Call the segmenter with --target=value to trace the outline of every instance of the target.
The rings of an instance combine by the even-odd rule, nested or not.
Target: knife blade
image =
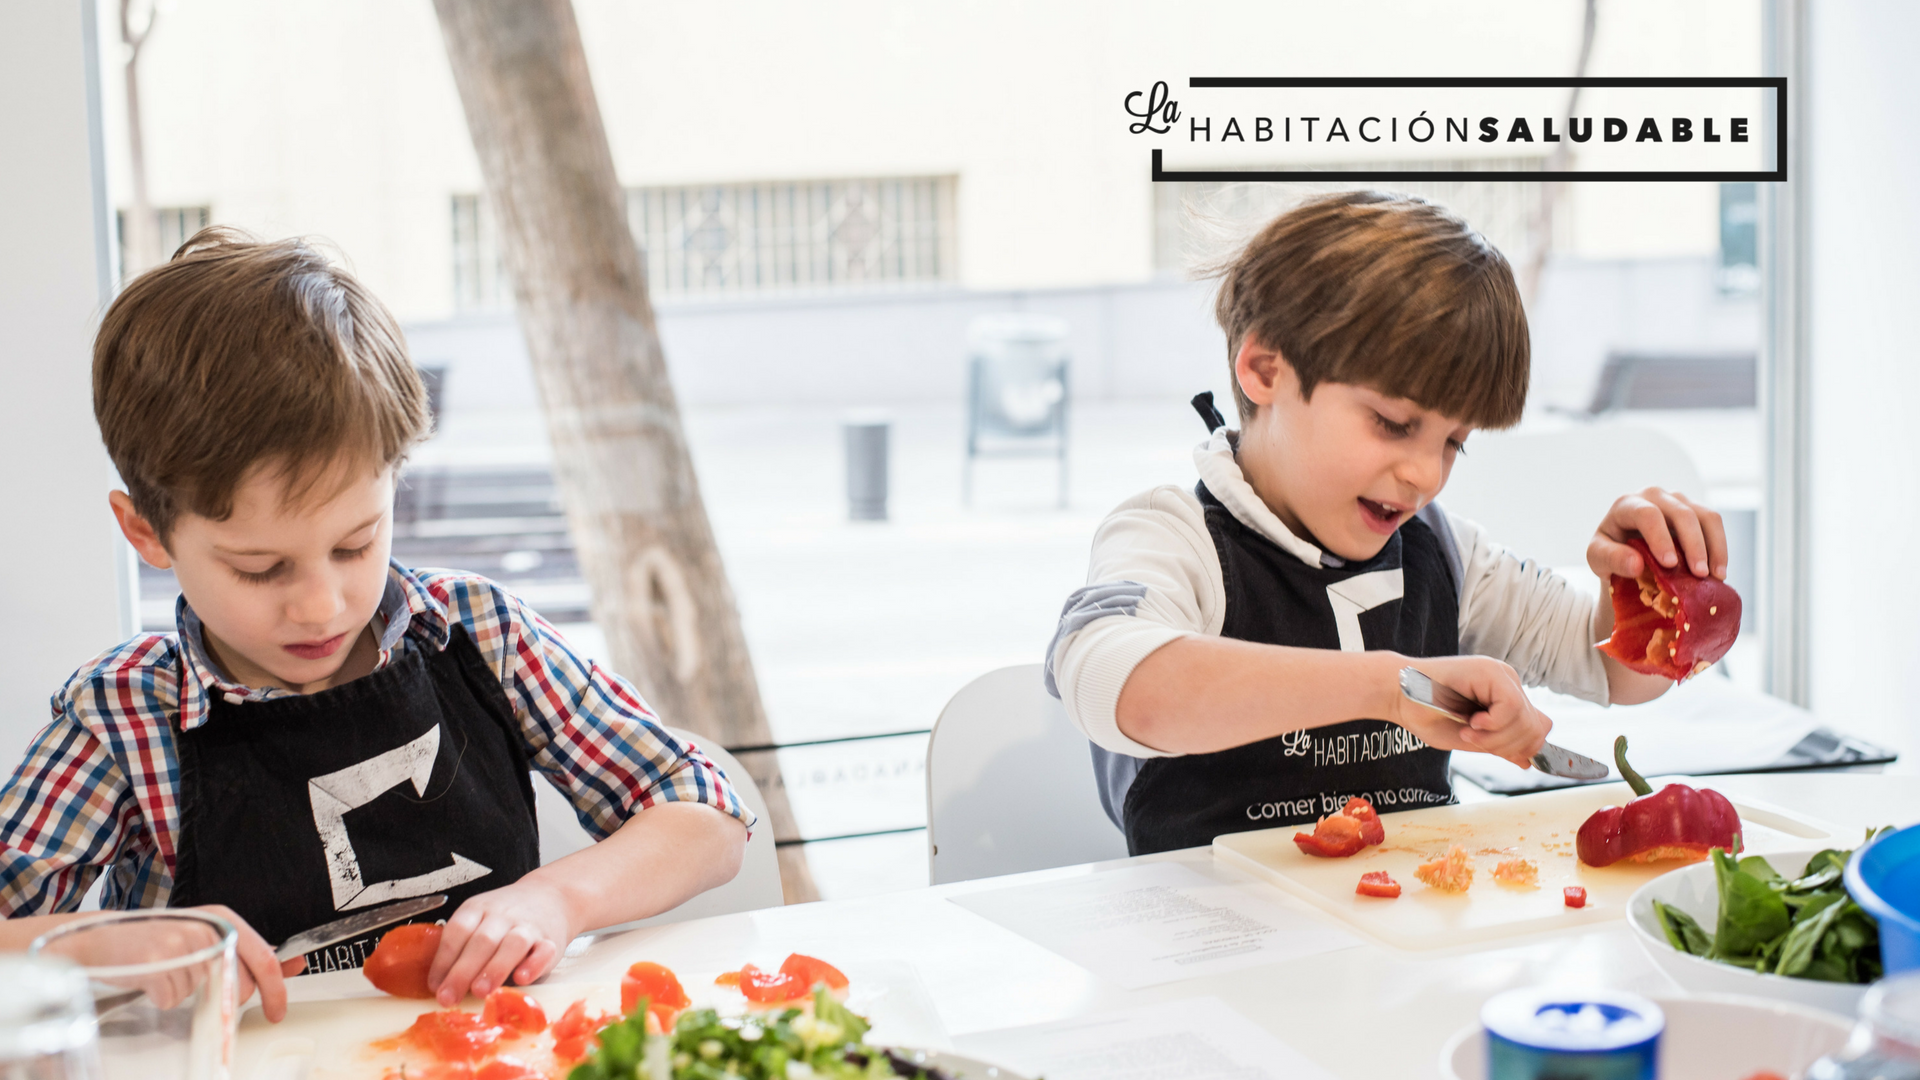
[[[292,936],[276,949],[276,958],[284,962],[322,947],[357,937],[369,931],[425,913],[445,905],[448,899],[447,894],[432,894],[398,901],[326,923]]]
[[[1405,698],[1465,724],[1474,714],[1486,710],[1485,705],[1428,676],[1414,667],[1408,666],[1399,670],[1401,688]],[[1605,778],[1609,773],[1608,767],[1600,762],[1547,742],[1532,758],[1532,766],[1549,775],[1581,780],[1595,780]]]

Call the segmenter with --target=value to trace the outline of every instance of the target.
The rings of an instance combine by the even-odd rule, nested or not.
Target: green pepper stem
[[[1615,762],[1622,777],[1630,786],[1636,796],[1644,796],[1652,793],[1652,786],[1628,764],[1626,757],[1628,741],[1626,736],[1622,735],[1616,738],[1614,749]]]

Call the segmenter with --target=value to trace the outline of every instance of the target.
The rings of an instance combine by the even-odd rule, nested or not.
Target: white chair
[[[1526,434],[1481,431],[1473,435],[1438,500],[1449,512],[1481,524],[1489,537],[1518,554],[1554,568],[1585,567],[1587,543],[1613,501],[1622,495],[1655,485],[1702,500],[1706,487],[1688,452],[1669,436],[1649,428],[1596,424],[1552,433]]]
[[[928,830],[931,882],[940,884],[1127,856],[1124,837],[1105,815],[1098,795],[1088,740],[1069,721],[1060,702],[1045,692],[1039,663],[997,669],[964,686],[945,706],[930,735],[927,760]]]
[[[711,741],[678,729],[667,729],[677,739],[692,742],[721,769],[757,820],[746,847],[740,872],[729,882],[694,897],[670,911],[642,920],[603,929],[614,930],[782,906],[784,900],[770,816],[755,781],[732,755]],[[542,864],[591,846],[593,839],[580,824],[572,805],[538,773],[533,776]]]

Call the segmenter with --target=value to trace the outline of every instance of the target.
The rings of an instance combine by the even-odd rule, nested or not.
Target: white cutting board
[[[1385,814],[1386,841],[1345,859],[1306,856],[1291,839],[1296,832],[1312,832],[1312,826],[1276,828],[1216,837],[1213,850],[1216,860],[1264,878],[1304,898],[1377,941],[1410,950],[1456,946],[1622,918],[1629,898],[1642,884],[1685,863],[1618,863],[1602,869],[1579,864],[1574,846],[1578,828],[1596,809],[1629,801],[1633,795],[1624,781],[1465,804]],[[1826,823],[1767,804],[1732,799],[1742,820],[1745,851],[1754,853],[1823,847],[1840,841]],[[1468,851],[1475,870],[1473,886],[1465,893],[1445,893],[1428,887],[1415,876],[1415,868],[1458,842]],[[1540,871],[1538,888],[1517,888],[1494,881],[1492,871],[1501,860],[1518,856],[1533,861]],[[1354,892],[1362,873],[1386,870],[1403,889],[1395,899],[1361,897]],[[1566,908],[1562,888],[1575,885],[1587,889],[1586,908]],[[1653,778],[1656,791],[1669,782],[1711,786],[1686,777]]]
[[[438,1010],[434,1001],[393,998],[373,990],[357,972],[338,972],[290,980],[294,1000],[281,1024],[267,1024],[257,1007],[246,1010],[238,1029],[235,1080],[380,1080],[386,1075],[398,1076],[401,1062],[413,1063],[412,1076],[429,1058],[417,1051],[376,1049],[372,1043],[403,1033],[420,1014]],[[949,1039],[930,998],[912,965],[885,960],[843,964],[850,983],[847,1005],[873,1022],[869,1040],[878,1044],[945,1049]],[[556,983],[517,988],[541,1002],[551,1023],[573,1002],[585,998],[589,1012],[617,1012],[620,1004],[617,979],[604,983]],[[712,985],[717,969],[677,972],[695,1007],[715,1007],[724,1013],[745,1011],[738,992]],[[553,1064],[551,1038],[543,1033],[528,1040],[501,1043],[501,1052],[560,1078],[568,1071]],[[481,1002],[470,997],[460,1008],[478,1012]]]

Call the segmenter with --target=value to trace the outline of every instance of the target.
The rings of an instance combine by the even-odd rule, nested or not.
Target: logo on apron
[[[363,881],[359,862],[343,819],[347,812],[367,804],[402,783],[411,782],[416,794],[423,797],[438,753],[442,729],[438,723],[419,738],[360,763],[309,780],[308,787],[314,822],[324,847],[335,910],[343,911],[444,891],[487,875],[492,869],[453,852],[451,865],[424,874],[368,884]]]

